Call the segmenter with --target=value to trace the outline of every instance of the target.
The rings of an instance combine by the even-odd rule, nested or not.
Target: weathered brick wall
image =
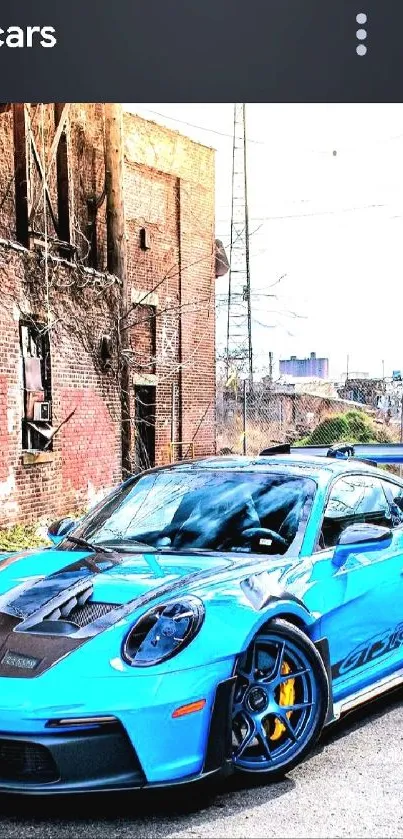
[[[180,205],[181,259],[183,322],[182,355],[183,360],[182,399],[183,433],[184,440],[190,441],[196,433],[197,454],[208,454],[214,441],[215,427],[215,345],[215,324],[214,287],[205,280],[208,275],[213,273],[213,215],[211,205],[211,193],[200,185],[189,182],[181,182]],[[206,210],[210,207],[210,213]]]
[[[126,221],[129,234],[128,243],[129,280],[133,291],[153,292],[158,295],[156,327],[157,419],[156,423],[157,459],[161,463],[169,447],[171,425],[172,383],[176,383],[178,398],[176,417],[175,440],[187,443],[194,441],[196,456],[215,452],[215,342],[214,253],[214,154],[211,149],[191,142],[175,132],[127,113],[125,121],[126,197]],[[140,228],[145,228],[149,235],[150,250],[142,250],[140,244]],[[132,372],[138,376],[142,371],[138,369]],[[181,453],[187,454],[187,446]]]
[[[87,493],[83,501],[91,500],[106,487],[111,487],[120,479],[120,438],[119,407],[117,403],[112,411],[99,386],[90,387],[88,385],[84,388],[61,388],[60,393],[60,402],[65,406],[74,406],[76,411],[60,438],[60,445],[63,491],[73,502],[82,492],[84,479],[87,484]]]
[[[120,480],[120,398],[114,371],[101,373],[95,361],[100,333],[111,330],[113,308],[108,280],[88,271],[86,288],[82,288],[83,278],[81,272],[60,263],[51,263],[52,287],[50,293],[52,320],[49,333],[51,346],[53,423],[56,428],[75,408],[75,413],[54,438],[53,449],[32,463],[32,457],[22,452],[21,423],[23,409],[22,366],[19,341],[19,315],[35,312],[46,322],[47,313],[44,304],[43,274],[37,255],[3,246],[0,250],[0,275],[3,293],[0,314],[1,324],[0,383],[0,525],[6,525],[16,521],[32,521],[44,516],[61,515],[91,503],[98,492],[102,494]],[[69,302],[62,291],[69,285]]]
[[[0,114],[0,237],[7,239],[15,237],[14,202],[14,169],[13,146],[13,121],[11,109]]]
[[[0,239],[11,240],[12,248],[0,241],[0,526],[66,514],[87,504],[121,479],[121,406],[116,354],[116,332],[119,285],[102,273],[106,265],[106,225],[104,187],[103,105],[80,103],[72,105],[68,133],[72,187],[72,219],[77,265],[69,265],[58,258],[51,224],[47,225],[51,252],[46,283],[43,253],[15,247],[12,113],[0,113]],[[196,456],[214,452],[214,406],[215,384],[214,361],[214,153],[171,131],[131,115],[125,115],[125,193],[128,257],[128,286],[133,309],[128,320],[129,328],[131,387],[143,382],[147,375],[156,387],[156,463],[168,461],[171,426],[172,383],[176,384],[176,440],[195,441]],[[34,463],[22,450],[21,421],[23,410],[22,364],[19,340],[19,317],[33,313],[49,323],[52,367],[53,426],[60,424],[74,408],[75,414],[54,438],[53,449]],[[43,139],[49,151],[54,121],[53,105],[29,107],[38,148]],[[96,198],[97,272],[88,270],[89,207]],[[115,345],[112,369],[105,373],[99,366],[99,343],[102,334],[111,334]],[[140,228],[146,228],[150,238],[150,250],[141,250]],[[52,200],[56,201],[56,185],[54,171],[48,180]],[[43,231],[43,213],[37,213],[36,231]],[[145,292],[151,292],[150,298],[138,304]],[[39,190],[38,178],[33,176],[33,189]]]
[[[0,334],[1,349],[0,354],[0,374],[2,386],[0,419],[1,437],[0,462],[0,520],[5,522],[17,519],[19,511],[19,492],[17,478],[21,448],[21,419],[23,409],[22,394],[22,376],[18,328],[19,306],[22,302],[20,288],[23,269],[20,259],[20,254],[2,248],[0,256],[0,281],[1,285],[0,314],[1,329]]]

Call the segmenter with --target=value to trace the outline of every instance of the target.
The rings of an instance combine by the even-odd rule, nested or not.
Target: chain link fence
[[[320,382],[308,389],[307,385],[276,383],[257,383],[251,391],[245,382],[237,388],[228,388],[222,383],[218,385],[216,419],[217,452],[223,454],[231,453],[256,455],[268,446],[282,443],[322,446],[343,442],[360,443],[383,442],[402,442],[403,420],[403,404],[402,383],[390,386],[387,382],[374,380],[371,387],[369,381],[362,387],[352,380],[337,388],[330,383]]]

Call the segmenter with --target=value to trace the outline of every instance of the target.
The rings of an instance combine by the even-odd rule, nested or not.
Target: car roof
[[[172,468],[200,467],[202,468],[221,469],[229,471],[266,471],[271,472],[280,471],[284,473],[310,477],[317,480],[330,480],[334,475],[353,472],[370,474],[379,476],[379,471],[377,467],[356,459],[332,458],[309,455],[289,454],[265,456],[246,456],[236,455],[216,456],[190,460],[172,464]]]

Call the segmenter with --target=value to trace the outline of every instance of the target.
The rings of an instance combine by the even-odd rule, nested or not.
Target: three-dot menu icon
[[[360,13],[356,15],[356,22],[359,26],[356,32],[356,37],[359,42],[356,48],[356,52],[358,56],[362,56],[366,55],[367,51],[367,47],[364,42],[367,38],[367,31],[365,27],[367,23],[367,15],[364,13]]]

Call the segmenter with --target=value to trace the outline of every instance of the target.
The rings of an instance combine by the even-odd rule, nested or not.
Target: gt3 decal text
[[[377,636],[375,636],[368,642],[364,642],[357,647],[344,658],[332,666],[332,677],[335,679],[340,677],[364,666],[375,660],[396,650],[403,645],[403,623],[398,625],[395,629],[387,631]]]

